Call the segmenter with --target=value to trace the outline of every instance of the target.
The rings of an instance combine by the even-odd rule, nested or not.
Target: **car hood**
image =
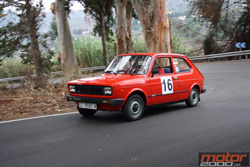
[[[107,86],[122,86],[137,85],[141,85],[145,84],[145,77],[144,75],[140,75],[122,74],[103,74],[102,76],[94,77],[79,79],[74,81],[70,81],[69,84],[80,85],[90,85]]]

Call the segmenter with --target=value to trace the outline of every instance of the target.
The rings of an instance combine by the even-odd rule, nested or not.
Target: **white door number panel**
[[[169,94],[173,93],[173,82],[171,76],[167,76],[165,77],[160,77],[161,81],[162,89],[162,94]]]

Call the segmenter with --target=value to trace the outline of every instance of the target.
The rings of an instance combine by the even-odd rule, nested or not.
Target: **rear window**
[[[185,59],[181,58],[173,58],[173,62],[175,69],[176,73],[187,72],[189,72],[191,69],[187,62],[186,63]]]

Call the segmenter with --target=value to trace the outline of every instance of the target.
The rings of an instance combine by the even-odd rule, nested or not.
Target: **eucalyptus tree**
[[[133,7],[130,1],[128,0],[115,0],[116,18],[117,16],[116,29],[116,54],[119,55],[117,54],[133,53],[134,51],[134,49],[132,39],[132,28],[131,23],[132,21]]]
[[[76,79],[81,77],[81,72],[75,54],[72,37],[69,25],[68,19],[69,5],[69,1],[63,0],[56,0],[55,3],[51,3],[51,9],[52,13],[55,15],[55,20],[56,22],[58,39],[59,47],[60,52],[56,55],[61,65],[63,72],[64,76],[64,80],[66,83],[71,80]]]
[[[171,29],[170,22],[167,16],[165,0],[131,0],[131,1],[136,12],[139,20],[142,26],[142,28],[146,45],[147,51],[148,52],[172,52],[171,39]]]

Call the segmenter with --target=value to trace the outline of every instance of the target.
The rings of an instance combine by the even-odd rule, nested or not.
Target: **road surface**
[[[201,96],[201,101],[197,107],[191,108],[186,107],[185,103],[157,107],[148,109],[140,121],[130,122],[125,122],[122,117],[121,113],[98,112],[93,118],[83,118],[77,113],[60,116],[5,123],[0,123],[0,167],[44,167],[48,166],[59,167],[73,167],[77,166],[82,167],[125,167],[129,166],[134,167],[173,167],[180,166],[191,167],[198,166],[198,156],[199,152],[250,152],[250,61],[230,61],[223,62],[196,64],[205,77],[206,94]]]

